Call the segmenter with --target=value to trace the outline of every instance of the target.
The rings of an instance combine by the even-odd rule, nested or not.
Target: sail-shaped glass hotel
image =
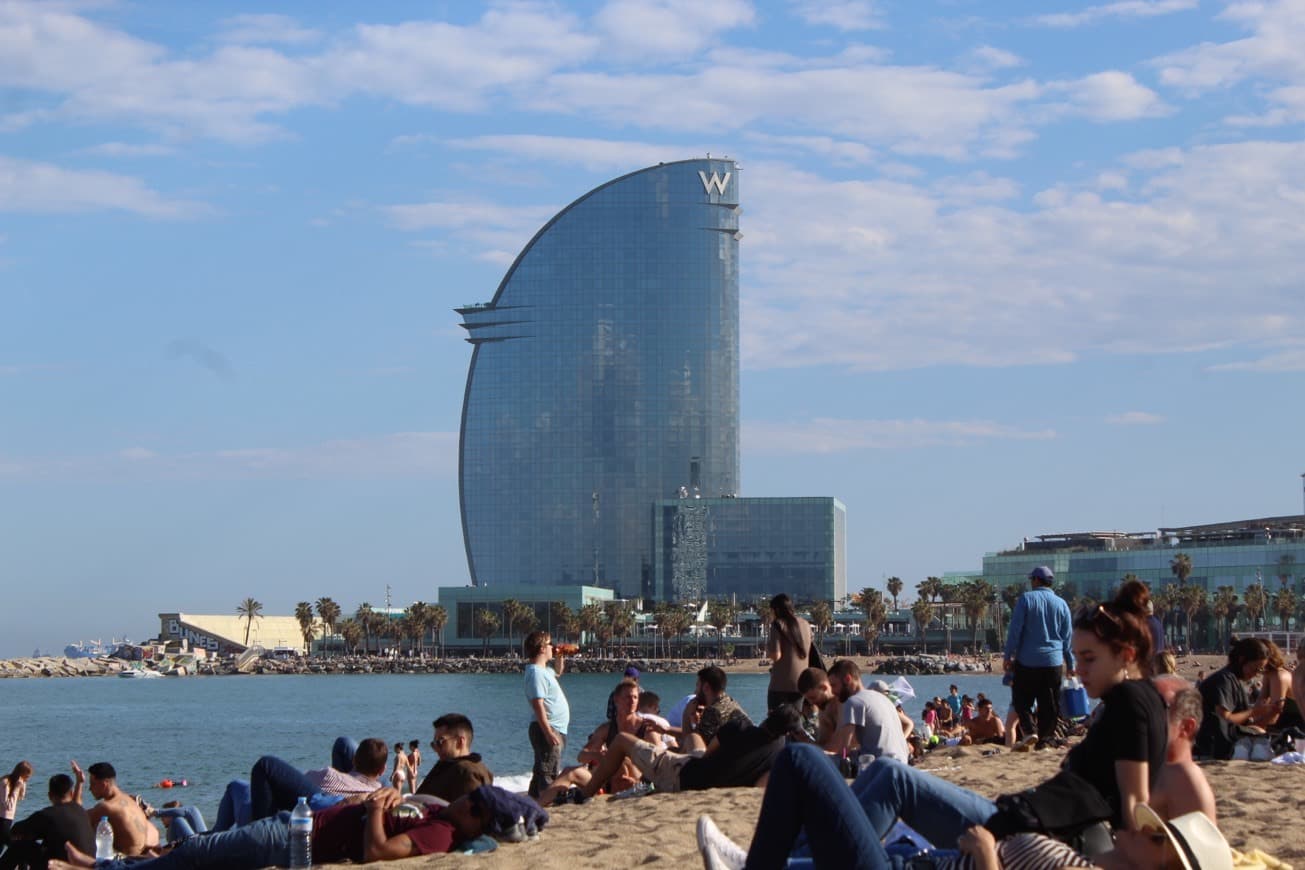
[[[521,252],[489,303],[458,309],[473,349],[463,406],[459,474],[464,539],[472,582],[479,586],[582,585],[611,588],[624,598],[650,591],[652,504],[679,495],[730,496],[739,489],[739,172],[732,160],[697,159],[663,164],[620,177],[583,195],[548,222]]]

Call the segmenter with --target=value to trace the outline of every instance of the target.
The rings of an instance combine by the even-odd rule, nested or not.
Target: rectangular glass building
[[[643,596],[648,599],[674,601],[736,597],[749,601],[783,592],[800,602],[837,601],[846,596],[846,510],[837,499],[825,497],[794,498],[679,498],[656,501],[652,511],[652,572]]]

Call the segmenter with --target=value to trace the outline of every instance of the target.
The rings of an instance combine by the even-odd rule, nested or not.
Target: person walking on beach
[[[534,715],[528,729],[528,736],[534,755],[531,780],[527,791],[535,799],[560,773],[570,715],[569,705],[558,680],[564,671],[564,660],[560,651],[555,650],[550,634],[544,631],[535,631],[528,635],[523,643],[524,652],[529,661],[525,668],[525,694]],[[554,658],[554,668],[549,667],[549,659]]]
[[[11,773],[0,779],[0,795],[3,799],[0,809],[0,849],[9,842],[9,833],[16,817],[17,807],[26,794],[27,783],[33,772],[33,766],[27,761],[21,761],[16,765]]]
[[[767,640],[766,654],[772,665],[767,695],[767,709],[772,710],[781,704],[797,704],[802,700],[797,685],[798,676],[811,665],[812,633],[810,623],[798,616],[788,595],[781,593],[771,598],[770,607],[775,617]]]
[[[1065,669],[1074,667],[1071,650],[1072,618],[1067,603],[1052,590],[1053,572],[1047,566],[1039,566],[1030,573],[1031,590],[1020,595],[1012,615],[1005,650],[1004,668],[1012,674],[1012,705],[1018,715],[1023,749],[1036,742],[1038,750],[1055,745],[1055,731],[1059,718],[1061,685]],[[1037,704],[1037,724],[1034,730],[1033,707]]]

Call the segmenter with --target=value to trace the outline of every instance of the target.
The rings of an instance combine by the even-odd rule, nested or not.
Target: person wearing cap
[[[895,703],[888,695],[889,686],[882,681],[875,681],[870,689],[863,686],[859,667],[851,659],[843,659],[836,662],[829,671],[829,681],[841,703],[840,724],[832,742],[832,752],[836,754],[870,754],[878,758],[891,758],[906,764],[909,760],[910,752]]]
[[[1051,589],[1054,575],[1050,568],[1040,565],[1029,574],[1032,588],[1020,596],[1012,614],[1005,649],[1004,667],[1012,676],[1012,705],[1018,714],[1021,733],[1025,736],[1021,745],[1026,749],[1035,741],[1039,750],[1054,745],[1056,728],[1059,718],[1061,685],[1065,669],[1074,667],[1071,650],[1072,620],[1068,605]],[[1036,738],[1032,709],[1037,704]]]

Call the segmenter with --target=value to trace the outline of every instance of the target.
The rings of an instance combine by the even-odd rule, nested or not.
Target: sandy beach
[[[720,789],[624,800],[597,799],[585,805],[553,809],[550,822],[537,842],[501,846],[494,854],[472,856],[446,855],[395,862],[398,867],[461,867],[500,870],[528,866],[542,870],[581,870],[585,868],[673,867],[682,870],[701,866],[693,830],[699,814],[710,813],[724,832],[743,844],[749,842],[759,809],[762,791],[755,789]],[[1300,795],[1305,788],[1305,767],[1241,762],[1213,762],[1203,766],[1218,798],[1219,826],[1235,849],[1258,848],[1297,867],[1305,867],[1305,838],[1300,837]],[[1064,752],[1008,753],[982,758],[972,749],[954,749],[932,753],[921,766],[965,787],[990,796],[1022,789],[1050,777]]]

